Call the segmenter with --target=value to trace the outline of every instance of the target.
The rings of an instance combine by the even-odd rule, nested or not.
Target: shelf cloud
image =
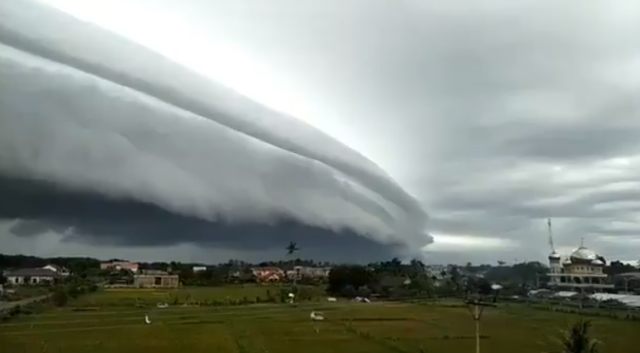
[[[0,4],[0,150],[0,218],[14,222],[10,229],[14,235],[25,237],[55,231],[69,241],[128,246],[153,246],[189,243],[227,249],[253,249],[280,247],[290,240],[297,241],[321,258],[352,258],[353,248],[367,249],[369,257],[416,253],[432,240],[425,230],[426,215],[420,204],[378,166],[344,144],[301,121],[258,104],[147,49],[107,31],[40,4],[19,1]]]

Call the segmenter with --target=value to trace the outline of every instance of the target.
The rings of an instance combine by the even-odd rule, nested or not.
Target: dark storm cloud
[[[5,19],[0,26],[2,80],[15,84],[1,86],[0,165],[3,187],[10,197],[2,199],[0,218],[22,220],[11,228],[15,234],[28,235],[50,230],[65,234],[66,240],[140,246],[191,243],[234,249],[260,249],[291,238],[312,248],[317,257],[335,248],[364,250],[362,259],[395,253],[416,254],[431,238],[423,232],[426,216],[420,205],[381,170],[363,156],[303,122],[268,109],[187,70],[142,47],[56,11],[30,3],[3,3],[0,12]],[[328,258],[350,258],[346,251],[332,251]]]
[[[5,200],[0,205],[0,216],[7,218],[25,219],[14,224],[10,232],[20,236],[34,236],[51,231],[64,235],[63,240],[99,245],[134,246],[149,246],[158,247],[174,245],[178,242],[231,250],[282,250],[287,242],[293,239],[305,250],[305,255],[318,259],[342,261],[349,259],[355,261],[365,261],[387,256],[393,252],[393,244],[381,244],[350,231],[332,232],[326,229],[308,226],[288,219],[281,219],[269,225],[248,222],[239,224],[220,222],[213,223],[193,217],[176,214],[151,204],[129,199],[113,199],[93,193],[73,191],[46,182],[9,178],[0,178],[0,192]],[[357,255],[353,253],[353,249],[358,249]],[[402,251],[399,243],[397,251]]]

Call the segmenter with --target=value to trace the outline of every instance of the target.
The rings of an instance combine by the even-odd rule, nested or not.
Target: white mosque
[[[606,260],[595,252],[587,248],[582,244],[568,256],[559,254],[554,250],[550,219],[548,223],[549,229],[549,240],[552,252],[549,256],[549,264],[550,270],[549,274],[549,287],[560,290],[570,290],[582,292],[600,292],[609,289],[613,289],[614,285],[608,283],[607,276],[603,270],[606,265]]]

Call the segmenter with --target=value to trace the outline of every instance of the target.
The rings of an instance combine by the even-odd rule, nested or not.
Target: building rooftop
[[[4,275],[8,277],[60,277],[56,272],[49,269],[39,268],[24,268],[20,269],[5,271]]]
[[[141,275],[160,276],[164,276],[169,275],[169,273],[165,271],[159,270],[143,270],[137,275]]]
[[[640,280],[640,272],[625,272],[627,273],[622,273],[615,275],[615,277],[622,278],[636,279]]]
[[[570,256],[571,260],[583,260],[590,261],[597,260],[598,256],[594,251],[587,248],[583,246],[581,246],[573,252]]]

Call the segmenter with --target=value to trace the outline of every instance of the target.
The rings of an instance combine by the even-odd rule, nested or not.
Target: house
[[[329,267],[321,267],[299,266],[294,266],[293,270],[286,271],[286,277],[289,279],[297,278],[298,279],[327,279],[329,275],[331,268]]]
[[[15,285],[30,285],[53,284],[57,280],[63,276],[49,269],[41,268],[25,268],[9,271],[5,271],[4,275],[7,279],[7,283]]]
[[[195,273],[207,271],[207,267],[205,266],[193,266],[192,269],[193,272]]]
[[[277,267],[266,266],[264,267],[257,267],[251,269],[253,275],[256,279],[256,282],[262,283],[275,282],[280,282],[285,278],[285,274],[283,270]]]
[[[233,270],[228,273],[228,277],[230,281],[235,282],[249,282],[254,281],[256,280],[254,275],[252,271],[238,270]]]
[[[70,271],[64,267],[53,264],[48,264],[41,268],[46,269],[47,269],[57,273],[61,276],[65,277],[69,275],[70,275]]]
[[[141,288],[177,288],[179,285],[179,275],[170,274],[164,271],[154,270],[144,270],[137,274],[134,275],[134,287]]]
[[[100,264],[100,269],[103,270],[128,270],[134,273],[138,272],[139,266],[139,264],[137,263],[126,261],[113,260],[113,261],[104,262]]]

